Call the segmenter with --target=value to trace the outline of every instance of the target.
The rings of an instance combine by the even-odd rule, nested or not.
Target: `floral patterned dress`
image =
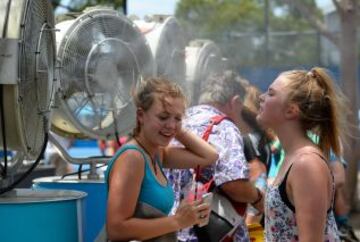
[[[299,241],[298,234],[298,230],[296,222],[295,214],[284,201],[280,193],[279,185],[274,185],[268,187],[266,195],[265,206],[265,237],[267,242],[290,242]],[[324,233],[326,242],[336,242],[340,241],[337,234],[337,228],[333,212],[333,208],[328,211],[326,225]],[[334,190],[334,183],[333,188]]]

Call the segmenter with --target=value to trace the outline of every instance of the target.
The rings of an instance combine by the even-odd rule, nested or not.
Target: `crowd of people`
[[[315,67],[309,70],[293,70],[280,73],[264,93],[232,71],[227,71],[210,75],[202,89],[198,105],[186,108],[186,98],[178,85],[162,77],[149,79],[137,86],[133,94],[136,107],[136,127],[125,143],[118,149],[109,163],[105,178],[108,188],[107,218],[106,223],[107,239],[114,241],[213,241],[220,234],[223,241],[250,241],[249,224],[261,224],[264,231],[264,241],[359,241],[348,224],[349,207],[344,196],[345,169],[346,163],[342,158],[342,139],[346,134],[344,96],[324,68]],[[211,204],[200,194],[209,192],[213,194]],[[189,200],[189,188],[196,195]]]

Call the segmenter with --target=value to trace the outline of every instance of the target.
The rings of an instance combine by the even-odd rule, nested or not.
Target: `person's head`
[[[157,78],[151,78],[139,84],[134,93],[134,101],[137,108],[136,117],[137,123],[133,133],[133,137],[144,135],[153,142],[159,145],[167,145],[181,127],[181,122],[185,111],[186,99],[180,87],[175,83],[161,77]]]
[[[277,131],[287,122],[296,122],[295,127],[299,127],[306,137],[306,132],[311,131],[319,135],[319,147],[327,157],[331,148],[338,156],[340,152],[339,138],[344,125],[342,118],[344,115],[339,112],[343,106],[343,97],[340,91],[336,87],[334,82],[324,68],[314,67],[310,71],[298,70],[287,71],[280,74],[277,78],[270,86],[267,92],[261,95],[260,100],[260,112],[257,118],[261,124]]]
[[[200,96],[199,101],[200,104],[207,104],[212,105],[218,108],[232,119],[236,123],[240,117],[240,113],[242,108],[242,104],[243,98],[245,94],[245,90],[241,83],[241,79],[235,72],[227,70],[222,73],[218,74],[214,74],[210,75],[206,82]]]
[[[241,112],[241,116],[245,127],[240,127],[242,132],[255,132],[259,134],[261,138],[261,144],[266,144],[272,140],[272,136],[269,130],[264,128],[260,126],[256,119],[257,114],[260,107],[260,97],[261,93],[259,89],[255,86],[250,84],[247,80],[243,79],[242,84],[246,91],[243,103],[243,107]]]
[[[251,111],[255,113],[257,113],[260,107],[260,98],[261,92],[258,88],[253,85],[250,85],[250,84],[246,86],[246,92],[243,103],[245,107],[246,107]]]

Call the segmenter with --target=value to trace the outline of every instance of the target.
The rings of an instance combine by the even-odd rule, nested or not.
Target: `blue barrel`
[[[33,180],[33,187],[39,189],[63,189],[76,190],[86,192],[88,196],[85,199],[85,219],[84,223],[86,227],[84,239],[85,239],[85,242],[93,242],[96,238],[100,232],[105,223],[106,213],[106,207],[107,190],[106,185],[103,179],[95,180],[85,178],[80,180],[75,176],[70,176],[62,179],[59,177],[46,177],[40,178]]]
[[[84,208],[83,203],[86,193],[77,191],[63,190],[50,190],[38,191],[31,189],[15,189],[0,196],[0,228],[1,234],[0,241],[5,242],[21,242],[25,241],[48,242],[83,242],[83,233],[84,229],[83,220]]]

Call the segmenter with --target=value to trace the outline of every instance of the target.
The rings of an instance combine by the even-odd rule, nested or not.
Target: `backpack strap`
[[[207,127],[205,131],[202,136],[202,140],[203,138],[206,142],[207,141],[210,135],[214,125],[218,125],[220,123],[225,119],[231,120],[228,116],[224,115],[216,115],[210,119],[210,123]]]
[[[209,125],[208,125],[203,134],[202,137],[203,140],[208,141],[208,139],[211,133],[214,126],[219,124],[220,123],[225,119],[231,120],[228,116],[224,115],[216,115],[211,118],[210,121]],[[195,181],[197,182],[201,180],[201,170],[199,164],[195,169]],[[213,177],[211,177],[208,183],[208,190],[210,190],[211,186],[213,183]]]
[[[219,124],[220,123],[225,119],[232,121],[230,118],[224,115],[217,115],[213,117],[212,117],[210,121],[210,123],[203,134],[202,137],[205,141],[207,141],[211,133],[214,126]],[[201,179],[201,170],[199,165],[195,169],[195,181],[197,182],[201,181],[204,183],[204,189],[208,192],[212,190],[215,186],[214,182],[214,178],[212,175],[211,178],[207,181],[203,181],[205,179]],[[233,201],[231,198],[224,193],[220,191],[222,195],[223,195],[228,198],[231,202],[234,208],[237,212],[239,214],[242,216],[245,214],[246,208],[246,203]]]

